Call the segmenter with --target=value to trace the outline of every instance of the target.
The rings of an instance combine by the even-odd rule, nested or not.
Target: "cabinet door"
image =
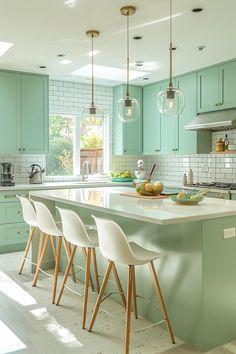
[[[179,139],[178,134],[178,130],[179,118],[175,116],[173,117],[171,116],[161,115],[161,153],[164,154],[169,154],[178,151],[179,144],[178,143]],[[168,81],[166,81],[161,83],[160,88],[162,90],[166,89],[168,86]]]
[[[217,110],[219,109],[219,68],[218,66],[216,67],[210,68],[199,72],[198,75],[198,112],[205,112]]]
[[[124,97],[125,93],[125,85],[120,85],[113,88],[113,151],[114,155],[124,155],[122,154],[131,155],[136,155],[142,153],[142,88],[140,87],[130,86],[130,95],[137,99],[140,104],[140,117],[137,121],[130,123],[123,123],[118,119],[117,110],[117,103],[120,98]]]
[[[124,90],[123,85],[120,85],[113,88],[113,154],[116,155],[122,155],[125,153],[124,150],[124,140],[123,127],[123,123],[119,120],[117,112],[117,105],[118,101],[122,98],[124,94]]]
[[[26,74],[21,74],[21,81],[22,113],[22,148],[23,152],[28,153],[46,153],[48,150],[48,135],[49,137],[48,127],[48,78],[43,76],[30,75]]]
[[[151,155],[155,154],[159,152],[161,148],[161,116],[158,110],[157,105],[157,95],[161,87],[157,84],[155,84],[143,88],[143,155]]]
[[[29,226],[24,223],[12,223],[14,224],[10,224],[0,225],[0,253],[16,251],[24,248],[28,238],[29,232]],[[20,245],[21,243],[21,248],[17,247],[17,245]]]
[[[236,107],[236,93],[235,95],[236,89],[236,61],[225,64],[223,65],[222,65],[220,69],[221,80],[220,93],[220,107],[221,109],[232,108]]]
[[[0,135],[0,153],[16,153],[21,147],[21,133],[20,96],[20,75],[16,73],[0,72],[0,120],[1,124]]]
[[[1,203],[0,206],[0,224],[7,223],[23,222],[22,212],[21,209],[20,202],[9,202],[7,203]]]
[[[178,79],[178,86],[180,90],[184,93],[185,99],[185,107],[183,113],[179,117],[179,148],[178,152],[182,154],[191,154],[197,153],[197,131],[190,131],[185,129],[185,125],[187,125],[197,114],[196,110],[197,100],[197,74],[196,73],[184,76]]]
[[[140,116],[135,122],[129,123],[125,123],[123,124],[124,130],[124,139],[125,137],[124,144],[125,154],[130,155],[137,155],[142,154],[142,88],[140,87],[134,86],[130,86],[130,96],[138,100],[140,107]]]

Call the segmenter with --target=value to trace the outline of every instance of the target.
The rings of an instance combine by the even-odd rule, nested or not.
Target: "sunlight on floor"
[[[36,300],[24,290],[15,282],[3,272],[1,270],[0,273],[0,291],[9,297],[23,306],[28,306],[37,304]]]
[[[13,352],[27,348],[26,345],[12,332],[0,319],[0,332],[1,336],[0,345],[0,354],[10,353]]]
[[[56,339],[62,343],[66,344],[69,347],[74,347],[72,348],[79,347],[83,347],[83,344],[77,340],[75,336],[70,332],[70,330],[60,325],[53,316],[50,315],[45,307],[40,308],[29,311],[38,320],[46,320],[46,322],[44,326],[49,332],[53,334]]]

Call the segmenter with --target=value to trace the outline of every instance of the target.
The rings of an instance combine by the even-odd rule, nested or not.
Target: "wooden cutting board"
[[[136,192],[127,192],[125,193],[120,193],[120,195],[133,197],[145,199],[164,199],[169,197],[170,196],[163,195],[149,196],[145,196],[141,195]]]

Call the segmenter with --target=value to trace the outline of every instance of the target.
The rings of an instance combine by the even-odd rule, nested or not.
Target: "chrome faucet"
[[[82,164],[81,172],[82,180],[83,181],[87,181],[88,179],[88,175],[89,175],[91,171],[90,170],[90,166],[88,161],[84,161]]]

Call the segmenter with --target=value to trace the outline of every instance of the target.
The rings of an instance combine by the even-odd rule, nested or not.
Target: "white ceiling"
[[[1,7],[0,18],[0,41],[13,42],[14,46],[0,58],[0,68],[50,74],[50,78],[74,81],[89,82],[88,78],[70,76],[70,73],[90,63],[92,59],[87,54],[91,49],[91,42],[85,37],[85,32],[90,29],[100,30],[100,37],[96,39],[94,47],[101,52],[94,57],[96,64],[121,68],[125,68],[126,46],[125,30],[126,26],[126,18],[120,15],[120,7],[127,5],[133,5],[137,7],[137,13],[130,18],[131,53],[131,63],[140,60],[150,63],[157,68],[152,71],[140,67],[140,71],[148,71],[150,79],[146,82],[141,78],[132,81],[133,83],[142,85],[163,79],[168,77],[169,69],[168,47],[169,35],[169,0],[135,0],[127,2],[123,0],[75,0],[73,7],[66,5],[64,0],[0,0]],[[173,19],[173,45],[178,47],[174,54],[174,75],[190,71],[236,57],[235,15],[236,11],[236,0],[173,0],[173,14],[180,14]],[[65,65],[58,63],[61,59],[56,56],[60,53],[66,54],[65,59],[72,60],[70,64]],[[203,12],[195,14],[191,11],[195,6],[204,8]],[[98,79],[96,83],[107,84],[115,84],[115,82]],[[142,35],[142,40],[136,41],[131,38],[136,35]],[[206,46],[205,50],[200,51],[196,48],[200,45]],[[47,69],[38,69],[39,65],[46,65]],[[164,18],[168,20],[159,21]]]

